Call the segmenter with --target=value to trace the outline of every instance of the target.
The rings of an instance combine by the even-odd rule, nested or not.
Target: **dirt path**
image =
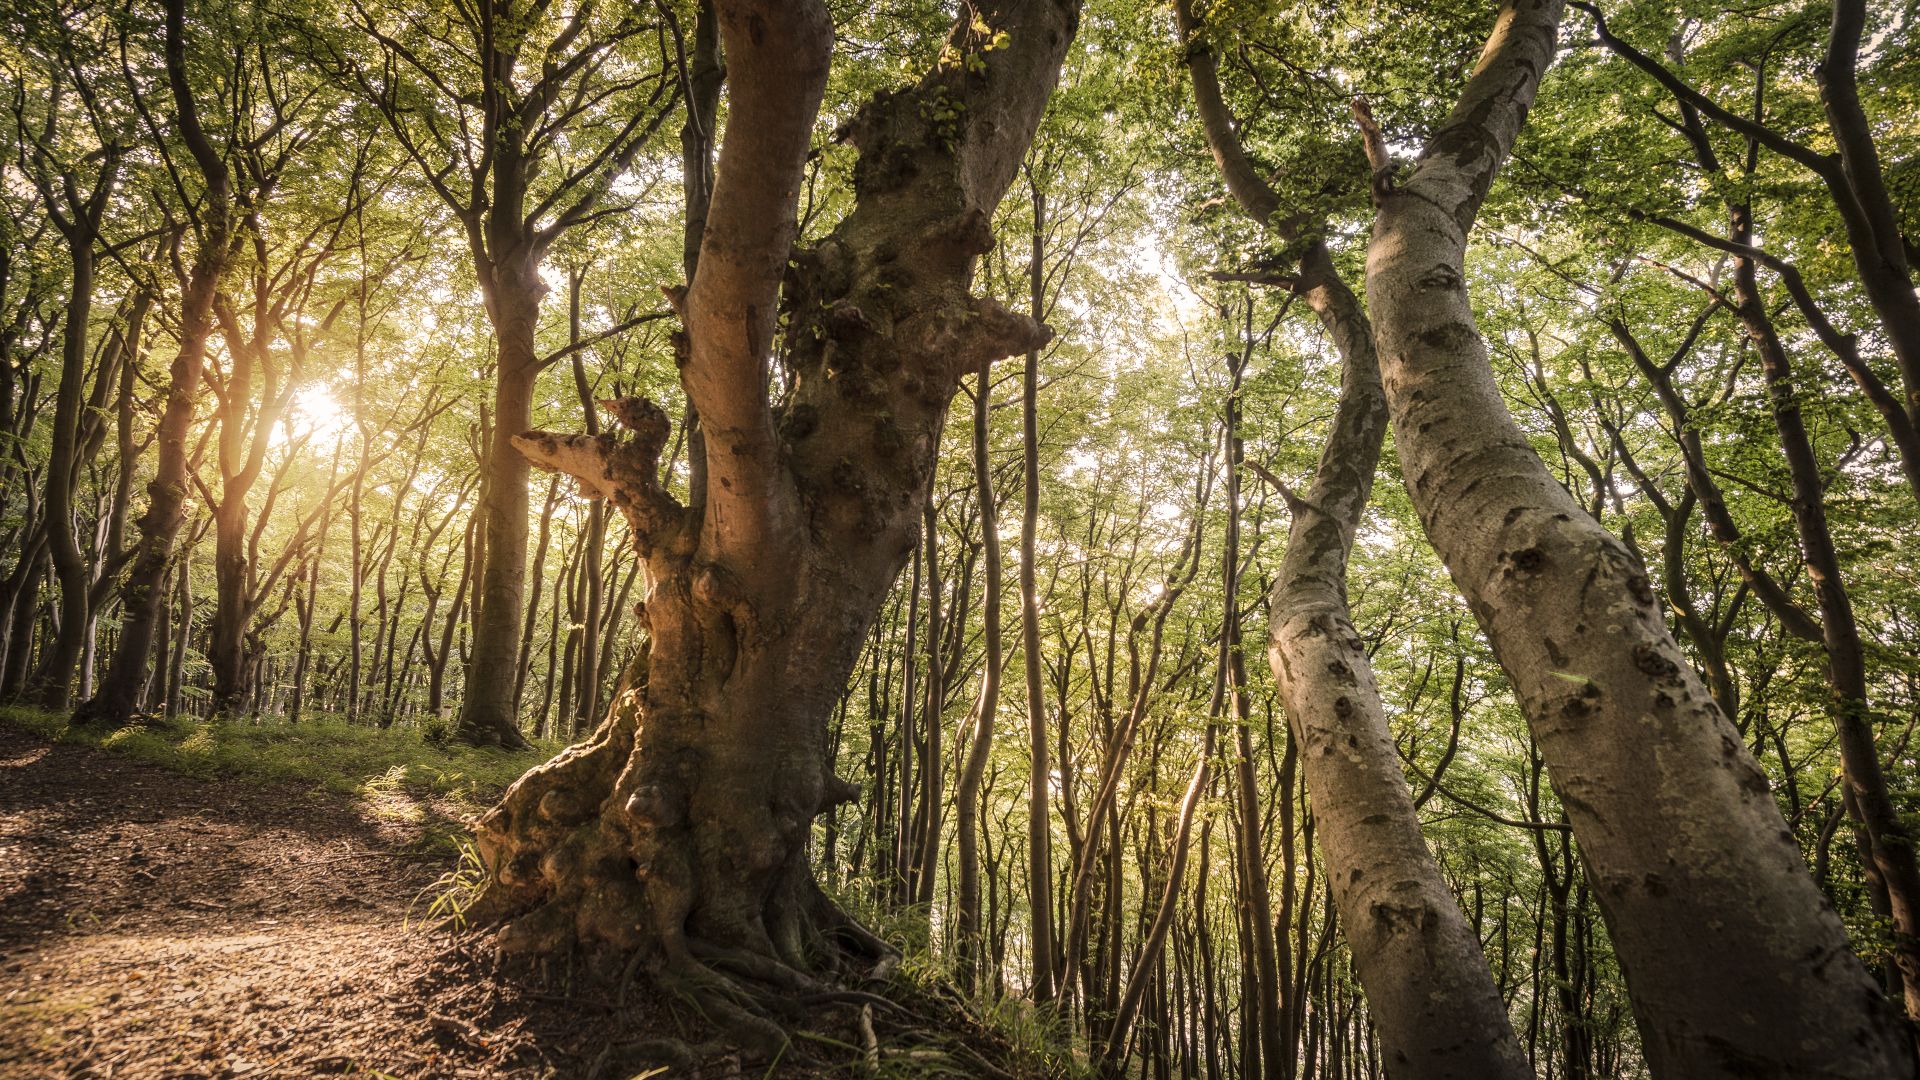
[[[646,1003],[623,1011],[602,997],[569,995],[563,972],[537,983],[499,978],[458,939],[408,924],[408,906],[450,863],[445,847],[422,854],[420,826],[399,819],[407,807],[363,806],[295,787],[193,779],[104,753],[0,728],[0,1077],[279,1077],[355,1075],[406,1077],[574,1077],[590,1075],[611,1034],[673,1028]]]

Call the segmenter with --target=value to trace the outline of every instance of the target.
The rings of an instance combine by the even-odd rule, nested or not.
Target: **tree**
[[[154,478],[148,485],[148,507],[137,523],[140,536],[119,592],[123,614],[120,638],[97,693],[77,710],[76,721],[118,727],[130,721],[147,681],[147,673],[178,532],[184,522],[189,470],[188,440],[201,384],[208,341],[214,328],[213,304],[243,235],[235,215],[236,189],[228,157],[237,147],[217,148],[202,125],[188,64],[185,0],[167,0],[165,7],[164,66],[175,134],[187,150],[195,172],[190,174],[167,157],[169,176],[187,218],[193,246],[190,267],[176,256],[174,263],[181,290],[177,350],[169,368],[162,414],[156,426],[157,461]],[[272,176],[244,177],[239,195],[244,198],[272,183]],[[135,98],[150,135],[158,141],[162,135],[152,112]]]
[[[548,290],[540,268],[560,237],[619,209],[605,204],[614,186],[671,114],[678,85],[665,67],[653,68],[630,54],[634,43],[650,30],[635,11],[606,12],[595,0],[581,0],[565,13],[539,2],[382,11],[356,2],[354,20],[378,50],[365,62],[350,48],[340,59],[427,183],[456,217],[464,234],[486,314],[495,332],[494,391],[483,458],[478,585],[474,600],[473,649],[456,729],[465,741],[523,748],[514,695],[526,574],[529,465],[511,440],[531,426],[534,382],[559,354],[539,355],[536,342],[541,303]],[[441,34],[458,34],[466,50],[441,47]]]
[[[1270,589],[1267,657],[1296,739],[1336,902],[1388,1051],[1409,1076],[1519,1076],[1527,1069],[1475,935],[1426,846],[1374,673],[1346,600],[1347,562],[1368,502],[1388,420],[1369,317],[1333,262],[1323,222],[1302,219],[1263,178],[1237,136],[1220,87],[1214,54],[1188,1],[1176,8],[1198,109],[1210,147],[1228,188],[1246,212],[1298,254],[1298,267],[1265,271],[1263,276],[1305,299],[1341,358],[1341,390],[1331,429],[1308,491],[1303,497],[1267,472],[1284,497],[1292,519],[1285,557]],[[1378,138],[1369,113],[1356,105],[1364,136]]]
[[[25,691],[40,706],[64,711],[70,699],[75,671],[92,624],[92,577],[75,532],[75,493],[83,449],[81,434],[97,262],[105,239],[101,233],[122,171],[124,152],[118,127],[95,83],[97,57],[84,55],[79,35],[69,21],[79,13],[59,10],[52,28],[49,99],[37,130],[23,110],[16,110],[16,127],[22,143],[24,170],[38,191],[47,216],[66,244],[70,268],[59,379],[51,425],[51,449],[46,470],[42,526],[61,595],[59,630]],[[83,120],[86,132],[68,130]],[[102,373],[102,384],[112,383],[111,373]]]
[[[1510,675],[1580,845],[1626,972],[1652,1070],[1712,1075],[1736,1068],[1765,1075],[1892,1075],[1911,1069],[1911,1049],[1861,968],[1843,959],[1809,972],[1802,961],[1809,949],[1844,958],[1845,933],[1806,873],[1758,767],[1675,644],[1639,561],[1569,496],[1516,429],[1495,386],[1468,299],[1463,267],[1468,231],[1518,133],[1553,51],[1562,5],[1551,1],[1504,5],[1479,64],[1447,123],[1428,140],[1413,174],[1396,185],[1383,152],[1375,159],[1382,199],[1368,256],[1367,291],[1390,413],[1408,489],[1430,536]],[[1731,1001],[1721,991],[1730,979],[1747,990]]]
[[[645,657],[591,741],[522,778],[480,825],[481,851],[493,876],[478,911],[507,922],[500,939],[512,951],[546,951],[576,940],[646,950],[664,981],[688,988],[765,1052],[782,1044],[778,1031],[719,992],[722,968],[805,985],[810,945],[836,933],[858,953],[873,945],[819,893],[805,856],[812,818],[854,793],[826,759],[826,724],[886,590],[914,547],[940,429],[962,375],[1045,339],[1044,327],[968,292],[975,259],[989,244],[988,216],[1013,179],[1077,26],[1077,5],[1051,2],[984,7],[954,25],[937,65],[912,87],[874,97],[846,133],[857,152],[854,207],[820,243],[790,252],[797,201],[833,41],[823,5],[716,4],[731,80],[730,109],[694,282],[675,298],[686,328],[682,384],[700,419],[708,452],[705,490],[690,509],[668,495],[656,471],[669,431],[664,412],[640,398],[611,405],[628,438],[525,434],[516,443],[538,463],[573,475],[625,513],[650,574]],[[788,273],[785,405],[768,399],[781,286]]]

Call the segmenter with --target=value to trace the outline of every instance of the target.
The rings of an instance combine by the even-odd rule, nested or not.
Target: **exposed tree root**
[[[656,989],[683,1003],[753,1062],[808,1063],[795,1038],[804,1026],[844,1024],[849,1033],[861,1005],[899,1011],[886,997],[861,987],[892,972],[899,954],[820,891],[798,846],[769,861],[758,898],[703,893],[716,876],[697,860],[735,858],[724,846],[752,816],[712,822],[691,814],[683,777],[687,762],[661,761],[636,748],[645,722],[644,661],[629,676],[607,719],[590,739],[522,777],[477,827],[478,846],[490,877],[467,915],[475,924],[492,926],[502,957],[531,959],[578,953],[600,958],[599,968],[618,980],[623,998],[630,983],[643,975]]]

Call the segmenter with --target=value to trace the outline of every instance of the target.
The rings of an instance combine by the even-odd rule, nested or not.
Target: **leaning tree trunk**
[[[1292,519],[1286,555],[1270,589],[1268,659],[1295,739],[1336,907],[1395,1077],[1520,1077],[1529,1071],[1475,934],[1427,848],[1367,653],[1354,626],[1345,591],[1350,548],[1368,502],[1388,421],[1371,327],[1361,303],[1340,275],[1315,223],[1289,217],[1236,136],[1218,80],[1217,61],[1188,0],[1175,6],[1199,114],[1224,180],[1243,209],[1301,250],[1299,268],[1282,282],[1306,300],[1342,358],[1342,385],[1334,422],[1306,498],[1284,489]]]
[[[684,508],[664,490],[657,467],[670,427],[662,410],[639,398],[609,404],[628,437],[523,434],[514,443],[538,464],[571,474],[626,515],[651,585],[642,616],[648,644],[593,738],[523,777],[477,827],[490,882],[471,915],[504,923],[499,939],[506,950],[543,952],[578,944],[640,952],[663,983],[687,990],[754,1050],[776,1053],[785,1037],[764,1015],[770,999],[735,995],[743,977],[790,992],[835,969],[834,958],[879,949],[817,889],[806,856],[812,819],[857,789],[831,774],[827,727],[871,621],[915,542],[942,426],[962,374],[1046,340],[1045,328],[969,293],[974,261],[990,244],[988,221],[1030,142],[1076,24],[1077,5],[1059,0],[977,6],[985,34],[960,21],[949,43],[974,61],[937,68],[914,87],[877,97],[847,129],[858,152],[854,208],[829,237],[807,250],[791,250],[798,193],[829,60],[832,27],[823,4],[734,1],[716,4],[731,71],[732,101],[695,282],[673,294],[685,324],[681,376],[709,449],[704,496]],[[776,411],[766,395],[782,278],[787,280],[789,403]],[[968,100],[958,117],[931,102]]]
[[[60,628],[44,649],[30,694],[36,705],[61,712],[69,703],[74,672],[82,651],[90,618],[91,575],[74,531],[74,501],[88,344],[88,333],[95,278],[95,250],[100,210],[88,213],[88,207],[73,207],[71,216],[54,214],[69,243],[72,271],[50,452],[46,472],[44,523],[56,578],[60,587]],[[104,171],[95,193],[112,190],[111,171]],[[96,199],[103,211],[105,198]]]
[[[1428,534],[1486,632],[1525,713],[1577,838],[1629,987],[1649,1067],[1656,1076],[1910,1076],[1911,1052],[1891,1011],[1851,952],[1844,929],[1808,874],[1761,771],[1674,642],[1644,568],[1554,478],[1507,413],[1474,320],[1463,273],[1467,234],[1553,56],[1560,0],[1515,0],[1505,7],[1455,112],[1427,145],[1412,176],[1396,189],[1380,174],[1381,206],[1368,256],[1368,298],[1394,430],[1409,492]]]
[[[1425,843],[1368,654],[1353,623],[1344,588],[1351,545],[1369,496],[1388,420],[1376,356],[1358,300],[1338,277],[1323,247],[1315,244],[1303,261],[1300,288],[1343,352],[1343,386],[1331,432],[1307,496],[1287,499],[1293,517],[1287,552],[1271,590],[1268,656],[1289,722],[1295,732],[1335,902],[1387,1054],[1399,1077],[1521,1077],[1530,1073],[1478,940]]]

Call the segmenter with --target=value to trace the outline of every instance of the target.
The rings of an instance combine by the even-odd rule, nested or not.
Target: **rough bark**
[[[492,878],[474,914],[504,922],[499,941],[511,951],[546,951],[577,944],[639,951],[662,982],[691,992],[740,1039],[771,1055],[785,1042],[764,997],[733,995],[743,979],[786,990],[818,986],[842,958],[877,946],[832,907],[814,883],[805,853],[812,818],[857,790],[830,773],[827,727],[872,618],[916,540],[941,426],[962,374],[1046,339],[1046,329],[968,293],[974,261],[988,243],[986,225],[1034,131],[1076,24],[1077,6],[1058,2],[980,7],[976,14],[1010,43],[987,52],[966,20],[956,26],[953,43],[985,64],[936,70],[912,88],[879,97],[862,111],[847,135],[859,151],[854,210],[815,248],[790,252],[797,198],[833,39],[824,4],[733,1],[715,5],[731,74],[731,103],[695,282],[676,298],[686,327],[682,382],[706,432],[708,479],[698,509],[680,506],[656,475],[669,424],[661,410],[635,398],[611,406],[629,437],[522,434],[515,443],[541,465],[571,474],[627,516],[652,587],[642,608],[649,642],[594,738],[522,778],[478,826],[480,848]],[[787,279],[789,403],[777,411],[767,399],[770,356],[783,277]],[[970,108],[944,124],[926,103],[962,97]]]
[[[1526,715],[1577,838],[1627,980],[1651,1071],[1674,1076],[1888,1076],[1910,1074],[1913,1062],[1895,1018],[1849,950],[1843,927],[1808,875],[1762,773],[1675,644],[1642,566],[1555,481],[1507,413],[1473,319],[1463,269],[1467,233],[1518,132],[1552,54],[1562,5],[1556,0],[1520,0],[1505,6],[1462,98],[1404,185],[1384,192],[1368,260],[1368,296],[1385,388],[1407,485],[1427,532],[1487,634]]]

